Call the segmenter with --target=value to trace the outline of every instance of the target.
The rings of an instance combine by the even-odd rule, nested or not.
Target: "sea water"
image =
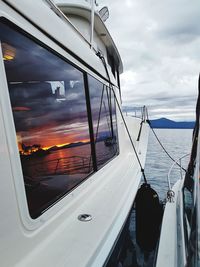
[[[150,131],[148,147],[145,167],[145,171],[146,177],[148,182],[151,186],[158,194],[161,202],[165,202],[167,194],[168,188],[168,174],[173,162],[166,153],[160,145],[156,139],[152,131]],[[190,158],[190,154],[192,142],[192,129],[154,129],[160,141],[172,158],[180,163],[179,158],[188,155],[181,160],[181,166],[186,169]],[[138,246],[136,242],[135,208],[132,208],[129,224],[129,231],[130,237],[132,241],[133,247],[132,252],[132,256],[134,264],[130,265],[124,264],[124,267],[128,267],[132,266],[137,267],[150,267],[154,266],[156,254],[156,250],[149,253],[142,251]],[[185,172],[180,170],[180,166],[174,165],[170,175],[169,175],[171,186],[182,176],[184,179]]]
[[[168,179],[167,181],[168,174],[173,162],[164,151],[156,139],[152,131],[150,131],[147,154],[145,168],[145,173],[147,177],[148,183],[150,183],[153,189],[157,191],[161,200],[165,200],[168,187]],[[186,169],[190,158],[190,154],[192,143],[192,129],[154,129],[160,141],[172,158],[180,163],[179,158],[185,156],[181,161],[181,165]],[[184,177],[185,172],[180,170],[180,168],[175,164],[173,168],[169,177],[172,185],[179,179],[181,175]]]
[[[106,266],[111,267],[151,267],[155,266],[156,252],[156,247],[150,251],[146,251],[136,243],[136,214],[135,203],[134,203],[117,243]],[[173,160],[169,158],[160,145],[151,131],[150,133],[148,147],[145,169],[146,178],[148,182],[154,190],[156,190],[160,197],[161,202],[165,200],[168,189],[167,175],[173,163]],[[183,130],[161,129],[154,129],[160,141],[167,151],[176,162],[182,157],[190,152],[192,141],[192,130]],[[170,179],[171,187],[181,176],[184,177],[184,171],[181,172],[180,167],[174,166],[174,167],[170,175]],[[189,155],[181,161],[181,165],[186,169],[189,161]]]

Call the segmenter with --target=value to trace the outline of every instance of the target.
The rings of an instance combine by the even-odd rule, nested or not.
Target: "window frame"
[[[42,212],[38,217],[33,219],[30,215],[26,197],[24,181],[21,163],[19,155],[19,152],[16,140],[16,132],[12,110],[6,73],[3,58],[1,46],[1,41],[0,44],[0,64],[3,69],[2,74],[2,89],[0,90],[2,94],[2,98],[0,100],[0,104],[2,108],[2,113],[4,118],[6,135],[7,135],[9,154],[10,159],[13,179],[16,191],[16,196],[19,207],[20,212],[24,226],[29,230],[33,230],[38,228],[44,222],[43,217],[48,218],[64,207],[66,203],[62,203],[67,201],[75,192],[78,187],[80,189],[76,191],[82,191],[79,185],[85,184],[85,187],[87,187],[86,182],[87,180],[116,157],[119,155],[119,144],[118,133],[117,136],[118,148],[118,152],[115,156],[111,158],[103,165],[97,170],[94,136],[93,133],[93,127],[92,114],[90,100],[89,88],[88,79],[88,75],[90,75],[97,80],[103,84],[108,88],[108,83],[106,79],[102,79],[102,77],[96,75],[96,73],[91,73],[90,70],[85,70],[68,58],[70,55],[65,56],[56,50],[64,50],[58,44],[51,40],[55,45],[53,48],[44,42],[40,41],[39,37],[34,37],[40,34],[44,34],[36,27],[36,31],[39,34],[36,34],[31,31],[30,33],[25,30],[19,26],[14,22],[6,18],[1,16],[0,18],[0,22],[10,27],[14,30],[25,36],[34,42],[46,49],[51,53],[63,60],[81,72],[83,76],[83,80],[85,93],[86,106],[86,110],[88,117],[88,125],[90,140],[91,149],[91,153],[93,160],[93,172],[91,173],[73,188],[65,193],[65,194],[45,209]],[[49,36],[45,34],[45,39],[49,41]],[[117,108],[116,110],[116,126],[117,124]],[[58,46],[59,49],[54,48]],[[116,100],[115,105],[116,107]],[[61,203],[58,205],[56,204]]]
[[[97,171],[98,171],[108,164],[111,161],[120,154],[119,143],[119,134],[118,130],[117,111],[117,107],[115,98],[115,94],[112,92],[113,90],[114,89],[107,85],[106,85],[98,80],[94,76],[90,75],[91,78],[101,83],[102,86],[106,86],[104,87],[106,88],[102,89],[106,91],[107,100],[109,101],[109,94],[108,90],[111,90],[111,92],[113,95],[115,108],[116,124],[116,130],[117,136],[116,134],[117,140],[117,153],[113,156],[104,162],[103,164],[99,165],[98,164],[97,156],[95,153],[96,158],[95,160]],[[88,76],[88,78],[88,91],[90,95],[89,78]],[[91,112],[92,125],[93,127],[93,117],[92,110]],[[113,115],[112,112],[111,114],[109,109],[109,115],[110,119]],[[110,120],[110,122],[112,125],[111,127],[113,128],[113,124],[113,120]],[[96,151],[96,143],[94,139],[94,143],[95,149]],[[93,128],[93,135],[94,133],[94,126]],[[90,104],[91,111],[92,109],[91,105]],[[86,75],[89,76],[89,75],[90,74]],[[112,99],[111,100],[112,102]]]

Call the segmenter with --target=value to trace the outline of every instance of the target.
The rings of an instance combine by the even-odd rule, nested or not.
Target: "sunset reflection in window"
[[[83,73],[42,46],[38,44],[24,35],[1,23],[0,39],[3,44],[2,49],[3,56],[6,58],[11,50],[13,57],[4,61],[10,97],[16,131],[16,135],[21,162],[27,198],[30,214],[34,218],[38,216],[54,202],[84,180],[93,170],[93,165],[91,161],[91,152],[87,113],[86,108],[85,91],[83,79]]]

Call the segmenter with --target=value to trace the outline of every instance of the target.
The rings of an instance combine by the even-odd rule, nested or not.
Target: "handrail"
[[[190,153],[188,153],[186,154],[178,159],[178,160],[175,160],[171,166],[167,175],[167,178],[169,190],[172,190],[171,184],[170,177],[171,172],[175,165],[179,165],[180,167],[181,175],[181,179],[183,178],[182,173],[182,169],[181,160],[186,157],[190,155]],[[178,162],[179,161],[179,164]]]
[[[70,172],[74,170],[85,170],[86,168],[90,168],[89,161],[89,157],[82,156],[78,156],[74,155],[75,156],[59,158],[45,161],[41,162],[37,162],[29,164],[28,165],[29,169],[30,167],[34,167],[34,172],[37,173],[39,172],[41,174],[42,172],[46,172],[45,175],[54,175],[58,173],[58,172],[62,170],[62,172]],[[43,166],[46,165],[46,164],[51,165],[51,170],[43,170]],[[60,165],[61,163],[62,165],[62,166]],[[88,169],[87,172],[89,171]],[[72,165],[73,163],[73,167]]]
[[[126,109],[128,107],[124,107],[123,110],[123,111],[126,115],[127,116],[131,116],[142,119],[143,123],[144,121],[145,123],[148,118],[148,110],[146,106],[145,105],[141,107],[134,107],[130,108],[133,110],[130,112],[134,112],[134,114],[131,114],[129,115]]]
[[[78,33],[87,44],[91,47],[91,44],[78,29],[68,18],[55,3],[51,0],[45,0],[46,2],[54,13],[58,16],[64,21],[69,23],[74,30]]]

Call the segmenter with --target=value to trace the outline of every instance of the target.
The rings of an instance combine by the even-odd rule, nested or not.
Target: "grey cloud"
[[[178,0],[172,1],[174,0],[164,1],[158,1],[152,0],[154,1],[141,1],[145,11],[146,15],[150,18],[155,22],[156,27],[154,27],[154,32],[165,38],[171,38],[177,41],[186,41],[191,42],[192,39],[198,37],[200,32],[199,22],[198,24],[199,18],[200,2],[197,0],[190,1],[186,0]]]
[[[153,116],[159,116],[160,108],[166,109],[165,115],[169,116],[169,107],[178,120],[182,115],[188,112],[187,119],[194,119],[195,100],[197,93],[197,86],[198,74],[200,70],[199,66],[200,56],[200,25],[199,21],[200,13],[200,0],[170,0],[166,1],[154,0],[124,0],[122,5],[120,0],[113,1],[109,0],[99,0],[99,9],[104,5],[108,6],[110,13],[110,17],[106,22],[108,28],[118,48],[124,63],[124,72],[121,76],[122,98],[123,104],[133,107],[147,105],[153,112]],[[176,112],[178,108],[181,112]]]

